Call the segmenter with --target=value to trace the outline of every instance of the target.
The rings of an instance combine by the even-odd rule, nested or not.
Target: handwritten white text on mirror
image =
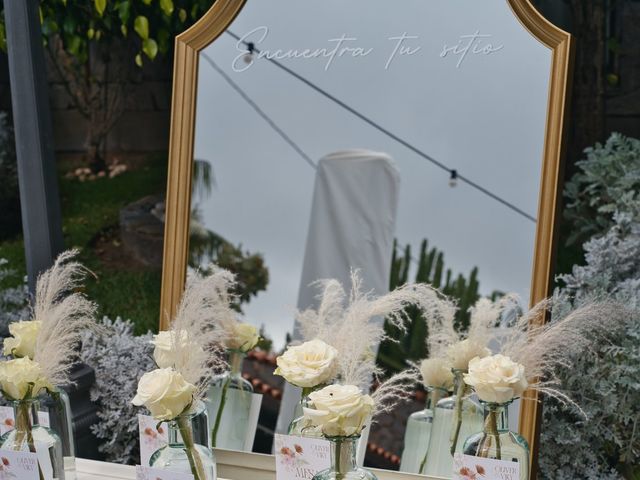
[[[265,26],[260,26],[248,32],[237,41],[236,48],[239,53],[232,62],[232,69],[238,73],[244,72],[253,65],[254,61],[246,62],[247,44],[252,43],[257,49],[256,58],[274,60],[301,59],[326,59],[324,66],[325,71],[329,70],[336,60],[344,57],[357,59],[371,55],[376,50],[372,47],[365,47],[357,44],[358,38],[343,34],[339,37],[328,39],[329,47],[294,49],[260,49],[259,45],[267,39],[270,30]],[[471,35],[460,35],[457,44],[450,46],[445,43],[439,55],[443,59],[450,55],[459,58],[455,68],[460,68],[469,55],[490,55],[503,49],[505,45],[495,45],[487,41],[493,36],[489,34],[481,34],[479,29]],[[386,37],[390,45],[390,50],[386,56],[385,70],[389,69],[393,62],[400,57],[411,57],[422,52],[422,46],[418,44],[419,36],[406,33]]]

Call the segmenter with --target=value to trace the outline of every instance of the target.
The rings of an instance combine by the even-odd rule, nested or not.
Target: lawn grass
[[[78,247],[81,251],[80,260],[98,276],[87,280],[86,294],[100,305],[99,314],[133,320],[136,326],[136,333],[145,333],[148,329],[157,330],[159,311],[161,276],[160,271],[111,268],[103,263],[90,245],[99,233],[118,224],[120,208],[145,196],[164,192],[166,185],[166,155],[150,155],[144,162],[132,169],[112,179],[104,178],[84,182],[64,177],[64,165],[59,172],[59,184],[63,221],[63,233],[66,248]],[[0,243],[0,258],[6,258],[16,273],[7,283],[19,284],[25,273],[24,247],[22,236]]]

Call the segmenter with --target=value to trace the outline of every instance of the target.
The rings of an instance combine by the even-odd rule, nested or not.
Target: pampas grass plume
[[[77,359],[77,348],[86,329],[96,329],[95,317],[97,306],[77,290],[89,271],[74,259],[78,254],[78,250],[70,250],[59,255],[51,268],[41,274],[37,279],[36,290],[32,312],[32,319],[42,322],[37,336],[34,360],[40,364],[44,376],[55,386],[59,387],[70,383],[69,375],[71,368]]]

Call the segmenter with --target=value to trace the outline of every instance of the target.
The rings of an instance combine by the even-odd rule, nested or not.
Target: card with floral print
[[[311,480],[316,473],[330,467],[330,449],[329,442],[322,439],[318,439],[284,435],[275,435],[274,446],[274,451],[276,458],[276,480]]]
[[[454,458],[453,480],[520,480],[520,464],[516,462],[477,457],[458,453]]]
[[[0,449],[0,480],[39,480],[38,457],[37,453]],[[50,478],[45,475],[45,478]]]
[[[158,421],[153,418],[154,417],[139,414],[138,417],[140,445],[140,464],[143,466],[149,466],[149,462],[152,455],[155,451],[167,445],[168,441],[168,436],[167,427],[164,423],[158,426]]]

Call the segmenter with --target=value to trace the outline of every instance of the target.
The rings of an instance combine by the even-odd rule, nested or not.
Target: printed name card
[[[15,425],[14,412],[12,407],[4,406],[0,406],[0,436],[14,429]],[[50,427],[49,412],[39,411],[38,414],[38,421],[41,426]]]
[[[164,423],[158,426],[158,421],[153,418],[154,417],[143,415],[138,415],[140,446],[140,462],[142,466],[149,466],[149,462],[152,455],[155,451],[167,445],[168,441],[168,436],[167,427]]]
[[[276,435],[274,441],[274,451],[276,458],[276,476],[277,480],[311,480],[315,474],[330,467],[330,444],[326,440],[283,435]]]
[[[145,466],[137,465],[136,468],[136,480],[194,480],[193,474],[189,474],[162,469],[158,469]]]
[[[0,449],[0,478],[6,479],[29,480],[39,480],[38,457],[36,453]],[[52,477],[45,475],[46,480]]]
[[[520,480],[520,464],[516,462],[477,457],[458,453],[454,458],[454,463],[453,480]]]

